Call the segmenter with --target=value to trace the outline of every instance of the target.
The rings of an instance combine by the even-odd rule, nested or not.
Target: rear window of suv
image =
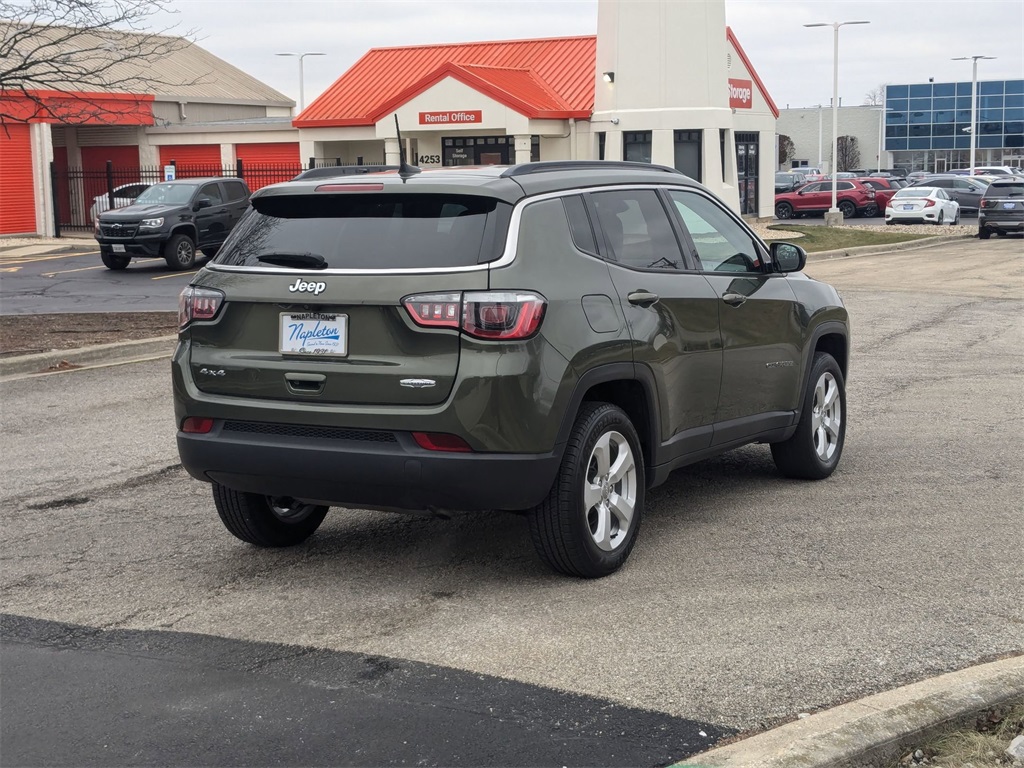
[[[1017,197],[1024,196],[1024,182],[1016,182],[1012,183],[1006,182],[995,181],[985,190],[984,197]]]
[[[513,207],[497,199],[484,196],[400,193],[342,193],[259,197],[252,200],[252,210],[238,223],[212,263],[224,265],[266,267],[258,258],[262,255],[287,253],[315,254],[324,257],[327,269],[379,269],[442,268],[470,266],[498,259],[503,250]]]

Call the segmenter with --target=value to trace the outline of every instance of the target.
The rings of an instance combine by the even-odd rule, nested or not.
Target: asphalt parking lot
[[[813,262],[806,272],[836,285],[850,308],[854,336],[846,451],[836,475],[818,484],[783,480],[775,471],[767,447],[749,447],[680,471],[650,495],[641,538],[627,566],[613,577],[588,583],[547,573],[533,555],[524,518],[506,515],[459,515],[449,521],[335,509],[312,540],[292,551],[256,551],[230,538],[216,517],[208,489],[177,467],[166,360],[5,382],[0,589],[5,613],[75,626],[32,624],[20,637],[80,638],[53,647],[73,647],[95,627],[118,631],[117,640],[140,654],[160,655],[159,640],[189,633],[246,644],[286,644],[376,660],[375,695],[459,707],[457,694],[475,678],[488,684],[463,700],[476,725],[512,721],[525,725],[521,734],[494,737],[490,760],[478,753],[464,764],[517,764],[516,739],[551,738],[556,721],[580,738],[569,764],[665,764],[738,730],[760,729],[817,709],[1024,649],[1022,488],[1022,407],[1024,263],[1019,239],[972,241],[876,256]],[[283,677],[323,689],[323,669],[284,670]],[[228,664],[245,653],[225,651],[217,669],[251,674],[260,664]],[[520,687],[499,705],[501,680]],[[461,763],[441,747],[436,763]],[[206,706],[216,701],[216,690],[201,694]],[[471,729],[478,746],[492,738]],[[659,746],[641,753],[643,740]]]
[[[95,241],[69,238],[68,242],[83,252],[38,254],[31,247],[6,249],[0,253],[0,300],[4,314],[67,312],[142,311],[176,311],[178,295],[197,270],[178,272],[170,271],[162,258],[136,258],[125,271],[111,271],[102,264]]]

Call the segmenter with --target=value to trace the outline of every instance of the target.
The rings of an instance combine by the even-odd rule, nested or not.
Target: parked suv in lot
[[[827,212],[832,206],[832,180],[825,180],[808,184],[793,192],[775,195],[775,214],[778,219],[789,219],[800,215]],[[856,180],[850,179],[841,179],[836,182],[837,207],[846,219],[861,215],[877,215],[877,205],[875,199],[875,190]]]
[[[1024,180],[995,180],[986,189],[982,198],[978,221],[980,239],[989,239],[993,232],[1000,236],[1004,236],[1009,232],[1024,232]]]
[[[163,257],[170,268],[178,270],[188,269],[194,265],[197,250],[212,257],[247,209],[250,192],[243,180],[234,178],[195,178],[154,184],[144,191],[127,207],[101,213],[96,221],[95,232],[104,265],[113,270],[125,269],[133,257]]]
[[[672,169],[638,163],[558,162],[287,182],[258,190],[246,217],[181,295],[179,340],[172,364],[178,450],[188,473],[212,484],[214,503],[226,529],[242,540],[265,548],[298,544],[318,529],[330,505],[416,511],[501,510],[527,513],[537,552],[553,569],[583,577],[607,576],[623,564],[637,539],[648,489],[663,483],[674,469],[742,445],[767,442],[782,475],[824,479],[835,469],[843,449],[846,420],[845,388],[850,343],[847,313],[835,289],[801,274],[806,254],[795,244],[766,244],[704,187]]]

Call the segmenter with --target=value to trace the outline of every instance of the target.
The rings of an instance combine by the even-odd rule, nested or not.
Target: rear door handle
[[[643,290],[637,290],[628,294],[627,299],[630,304],[645,308],[649,307],[658,302],[660,297],[656,294]]]
[[[722,295],[722,300],[726,303],[732,306],[739,306],[747,300],[747,297],[741,294],[729,292]]]

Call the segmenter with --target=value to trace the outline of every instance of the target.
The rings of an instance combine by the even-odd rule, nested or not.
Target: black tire
[[[888,225],[894,225],[895,222],[891,220],[886,220],[885,224]]]
[[[862,215],[865,217],[877,217],[880,213],[878,206],[874,204],[869,204],[864,210]]]
[[[775,208],[775,214],[778,219],[783,220],[793,218],[793,208],[789,203],[783,202],[777,204]]]
[[[289,498],[272,498],[258,494],[239,492],[214,483],[212,488],[215,505],[221,520],[229,532],[242,541],[260,547],[273,548],[293,546],[303,542],[317,530],[327,514],[328,507],[305,504]]]
[[[1006,231],[1002,230],[995,230],[997,237],[1005,237],[1009,234]]]
[[[944,223],[944,211],[940,211],[939,215],[935,223],[938,227]]]
[[[848,200],[840,201],[837,207],[845,219],[851,219],[855,217],[858,212],[854,203]]]
[[[131,256],[116,254],[101,251],[101,259],[103,264],[110,270],[123,270],[127,268],[131,261]]]
[[[960,211],[958,211],[954,219],[951,224],[951,226],[958,226],[960,222]]]
[[[823,479],[832,474],[839,462],[845,441],[846,411],[845,385],[842,373],[835,359],[827,353],[815,352],[802,405],[801,415],[796,431],[788,440],[771,444],[772,456],[779,471],[787,477],[803,479]],[[838,412],[838,425],[835,418],[823,419],[819,416],[830,397],[837,398]],[[826,420],[832,423],[833,430],[829,430],[825,425]]]
[[[985,240],[990,238],[992,233],[989,229],[982,227],[979,230],[978,235],[979,239]]]
[[[171,237],[164,245],[163,256],[169,267],[174,270],[185,270],[190,268],[195,264],[196,254],[195,245],[191,238],[185,235],[179,234]]]
[[[626,561],[635,543],[640,526],[645,498],[646,483],[644,461],[638,436],[628,416],[616,406],[606,403],[586,403],[581,409],[574,424],[557,477],[547,498],[529,514],[531,536],[539,556],[557,572],[584,578],[597,578],[613,574]],[[623,499],[623,509],[632,501],[631,515],[623,531],[620,516],[611,511],[613,498]],[[603,476],[596,450],[599,442],[606,442],[608,470]],[[626,471],[619,480],[613,480],[611,471],[621,458]],[[588,508],[584,496],[585,485],[593,489],[595,503]],[[589,483],[590,475],[596,475],[600,483]],[[607,522],[603,534],[600,523],[603,518]],[[603,548],[598,542],[598,537],[605,539]]]
[[[201,248],[201,253],[205,256],[209,258],[213,258],[217,253],[220,247],[213,247]]]

